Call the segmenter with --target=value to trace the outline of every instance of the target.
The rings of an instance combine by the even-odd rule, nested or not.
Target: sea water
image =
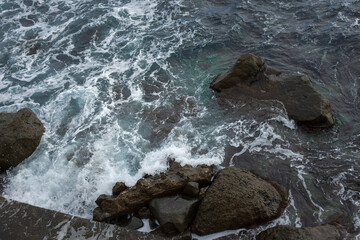
[[[283,186],[289,198],[289,205],[282,217],[261,228],[243,234],[251,236],[264,229],[280,223],[298,226],[311,226],[335,220],[343,213],[341,223],[356,235],[360,228],[360,185],[358,180],[360,155],[360,0],[283,1],[216,1],[164,0],[84,1],[0,0],[0,112],[12,112],[24,107],[32,109],[45,125],[46,131],[38,148],[30,158],[5,174],[3,195],[19,201],[91,219],[96,199],[100,194],[110,194],[114,182],[121,181],[132,187],[143,175],[164,171],[167,167],[167,158],[174,158],[182,164],[214,164],[222,167],[231,165],[249,169]],[[310,131],[298,126],[288,118],[282,104],[275,101],[244,101],[237,104],[217,101],[208,86],[214,76],[229,69],[239,56],[249,52],[264,57],[268,64],[284,72],[307,74],[316,88],[329,99],[337,120],[332,130]]]

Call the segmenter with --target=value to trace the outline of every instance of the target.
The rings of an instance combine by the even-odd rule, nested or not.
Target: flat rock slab
[[[28,108],[24,108],[15,113],[0,113],[0,171],[4,171],[19,164],[24,160],[30,156],[36,149],[39,144],[45,129],[42,123],[32,111]]]
[[[330,127],[334,125],[335,119],[328,100],[315,89],[312,85],[309,78],[305,75],[297,74],[286,74],[267,66],[263,58],[250,54],[245,54],[240,57],[232,68],[227,72],[220,74],[213,79],[210,86],[216,93],[217,97],[229,99],[243,100],[244,96],[251,97],[262,100],[276,100],[281,101],[284,105],[289,117],[293,119],[298,123],[303,124],[309,127],[320,128]]]
[[[346,231],[342,226],[333,224],[324,225],[313,227],[298,228],[290,226],[277,226],[262,232],[257,236],[256,240],[338,240],[349,239]]]
[[[37,207],[0,197],[0,240],[21,240],[58,239],[58,240],[71,239],[75,240],[80,239],[99,239],[122,240],[143,239],[153,240],[165,238],[132,230],[128,230],[115,225],[97,222],[87,219],[76,217],[50,210]]]
[[[207,186],[210,182],[213,175],[213,171],[211,166],[203,165],[198,165],[196,168],[189,165],[181,166],[178,162],[171,161],[169,170],[167,172],[151,176],[146,176],[138,181],[135,186],[124,190],[116,197],[106,195],[102,195],[95,201],[99,207],[94,210],[93,215],[93,219],[97,221],[105,221],[110,223],[120,217],[136,211],[145,206],[153,199],[177,194],[182,192],[188,182],[196,182],[201,186]]]
[[[237,229],[245,227],[256,226],[279,217],[287,205],[287,201],[284,193],[276,186],[258,177],[252,173],[246,170],[234,167],[229,167],[220,171],[216,176],[206,193],[204,198],[201,203],[191,230],[199,235],[205,235],[232,229]]]

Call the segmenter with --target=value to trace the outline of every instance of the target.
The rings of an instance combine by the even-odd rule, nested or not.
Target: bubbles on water
[[[280,1],[229,2],[226,7],[222,4],[187,1],[143,1],[137,0],[121,1],[17,1],[1,3],[0,48],[5,50],[0,55],[0,111],[15,111],[22,107],[31,107],[45,124],[46,131],[38,150],[22,164],[10,172],[5,194],[9,197],[36,205],[90,218],[98,194],[110,194],[112,185],[119,180],[132,187],[141,176],[165,170],[168,157],[175,158],[183,164],[237,164],[241,156],[265,156],[263,163],[270,162],[275,158],[290,165],[316,212],[317,219],[326,211],[306,180],[312,167],[319,168],[316,162],[312,166],[309,154],[322,159],[321,152],[311,153],[325,138],[334,138],[333,135],[317,134],[322,137],[304,134],[287,116],[282,107],[247,106],[247,102],[237,105],[238,112],[230,105],[220,105],[207,88],[211,77],[228,68],[241,53],[248,51],[262,54],[282,68],[295,72],[306,72],[316,76],[314,83],[319,85],[323,82],[335,89],[337,85],[327,81],[341,81],[341,61],[332,66],[335,48],[349,36],[351,40],[359,22],[349,1],[338,11],[339,4],[334,4],[334,11],[327,11],[329,6],[324,2],[311,2],[312,11],[303,11],[309,7],[306,2],[290,4]],[[303,223],[301,217],[302,206],[297,200],[295,192],[289,191],[290,206],[282,218],[268,225],[295,223],[298,227]],[[337,194],[359,209],[355,190],[346,190],[344,177],[332,182],[340,189]],[[354,211],[354,224],[358,226],[359,213]],[[229,157],[227,147],[236,149]],[[340,156],[341,150],[329,154]],[[326,77],[317,76],[320,70]],[[324,145],[337,144],[335,140]],[[328,71],[332,80],[326,79]],[[338,79],[333,80],[333,72]]]

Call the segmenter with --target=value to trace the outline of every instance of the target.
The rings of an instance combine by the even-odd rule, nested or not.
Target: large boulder
[[[171,161],[169,170],[167,172],[151,176],[146,176],[138,181],[135,186],[124,190],[115,197],[106,195],[102,195],[95,201],[99,207],[94,210],[93,215],[93,220],[111,222],[117,218],[136,211],[145,206],[153,199],[177,194],[181,193],[188,182],[197,182],[201,186],[206,186],[210,183],[213,173],[212,167],[205,165],[198,165],[196,168],[189,165],[181,166],[178,162]]]
[[[160,198],[154,199],[151,201],[149,206],[151,211],[156,218],[162,226],[166,224],[170,224],[174,226],[179,232],[184,232],[189,226],[195,216],[199,201],[198,199],[185,199],[177,195],[176,196]]]
[[[286,74],[267,66],[263,58],[250,54],[245,54],[240,57],[232,68],[227,72],[216,76],[212,81],[209,87],[216,92],[216,97],[239,100],[249,96],[261,100],[280,100],[284,105],[289,117],[299,123],[310,127],[319,128],[331,127],[336,122],[328,100],[315,89],[306,75],[292,74]]]
[[[285,195],[277,185],[268,182],[258,177],[249,171],[234,167],[230,167],[222,170],[218,173],[207,191],[205,196],[200,205],[196,217],[192,226],[192,230],[199,235],[205,235],[227,230],[255,226],[267,222],[280,216],[287,205],[287,201]]]
[[[342,226],[335,224],[327,224],[324,225],[313,227],[298,228],[290,226],[277,226],[273,228],[265,230],[258,235],[256,239],[259,240],[339,240],[348,239],[346,230]]]
[[[31,110],[27,108],[24,108],[15,113],[0,113],[0,171],[5,171],[11,167],[15,167],[32,154],[36,149],[40,142],[42,136],[45,130],[43,124]]]

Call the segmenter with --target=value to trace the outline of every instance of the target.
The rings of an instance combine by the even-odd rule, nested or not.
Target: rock
[[[205,192],[205,188],[201,188],[199,194],[199,198],[201,199],[205,196],[206,190]]]
[[[0,197],[0,239],[9,239],[20,240],[24,239],[28,240],[49,239],[105,239],[109,240],[124,239],[145,239],[152,240],[169,239],[150,233],[144,233],[133,230],[126,229],[120,226],[97,222],[87,219],[85,219],[54,211],[37,207]]]
[[[159,225],[156,220],[156,219],[152,217],[153,218],[149,218],[149,225],[151,230],[153,230],[159,227]]]
[[[169,223],[175,226],[175,227],[179,232],[183,232],[188,228],[194,217],[196,213],[197,207],[198,209],[199,200],[195,199],[196,200],[187,200],[177,195],[178,196],[167,197],[154,199],[151,201],[149,206],[152,213],[156,218],[162,226]]]
[[[116,183],[113,188],[112,191],[113,196],[117,196],[118,195],[127,188],[125,184],[121,182],[116,182]]]
[[[165,232],[167,231],[162,228],[166,227],[164,228],[169,227],[164,225],[151,232],[151,233],[157,236],[162,237],[167,239],[176,240],[191,240],[193,239],[190,230],[186,230],[185,232],[180,233],[175,229],[174,228],[174,232]],[[175,226],[171,225],[170,228]]]
[[[323,225],[314,227],[298,228],[290,226],[277,226],[273,228],[268,229],[262,232],[257,236],[256,240],[339,240],[348,239],[346,230],[342,226],[335,224],[327,224]]]
[[[251,97],[263,100],[278,100],[283,103],[290,118],[301,124],[311,127],[318,128],[330,127],[334,125],[335,121],[330,105],[327,99],[318,92],[312,85],[309,79],[306,75],[290,74],[286,74],[266,66],[263,58],[250,54],[245,54],[240,57],[232,68],[227,72],[216,76],[210,84],[210,88],[216,91],[216,96],[220,98],[235,99],[240,100],[244,97]]]
[[[286,196],[277,186],[266,181],[256,176],[249,171],[233,167],[229,167],[219,171],[206,193],[204,198],[201,203],[192,227],[193,232],[199,235],[205,235],[226,230],[255,226],[277,218],[281,215],[287,204]]]
[[[99,221],[109,221],[120,216],[128,214],[136,211],[142,207],[146,206],[152,199],[181,193],[188,182],[197,182],[201,186],[206,186],[209,184],[213,174],[212,167],[205,165],[198,165],[196,168],[189,165],[182,166],[178,163],[173,161],[174,162],[170,162],[170,167],[168,171],[154,176],[146,176],[138,181],[134,187],[122,191],[117,197],[113,197],[105,195],[101,195],[96,201],[99,208],[95,209],[93,213],[93,219]]]
[[[191,197],[195,197],[198,196],[199,192],[199,184],[196,182],[190,182],[188,183],[187,183],[183,191],[183,194],[187,195]]]
[[[145,207],[143,207],[139,209],[138,212],[138,216],[141,218],[145,219],[149,219],[153,216],[152,215],[149,208]]]
[[[45,130],[43,125],[34,113],[28,108],[24,108],[15,113],[0,113],[0,171],[5,171],[11,167],[15,167],[32,154],[36,149],[40,142],[42,136]]]
[[[131,217],[131,218],[128,224],[124,226],[124,227],[128,229],[135,230],[140,228],[144,226],[144,224],[141,219],[140,219],[136,217]]]

